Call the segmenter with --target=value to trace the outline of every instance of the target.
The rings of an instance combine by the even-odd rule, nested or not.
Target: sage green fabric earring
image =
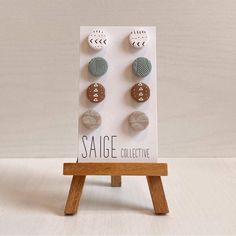
[[[88,69],[91,74],[96,77],[99,77],[103,75],[107,72],[108,68],[108,64],[106,60],[104,58],[100,57],[96,57],[94,58],[90,61],[88,65]]]
[[[151,72],[152,68],[151,61],[144,57],[140,57],[138,58],[133,62],[132,67],[134,73],[137,77],[141,77],[141,78],[145,77]]]

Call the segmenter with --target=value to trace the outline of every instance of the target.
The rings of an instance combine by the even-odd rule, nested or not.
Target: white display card
[[[78,142],[78,156],[79,162],[156,162],[158,153],[157,120],[157,81],[156,58],[156,28],[143,26],[82,26],[80,29],[80,65],[79,88],[79,119]],[[144,131],[135,131],[129,126],[128,119],[129,115],[135,111],[142,111],[149,117],[149,125]],[[139,57],[145,57],[149,59],[152,65],[151,73],[142,79],[138,78],[134,74],[132,70],[132,62]],[[103,57],[108,63],[108,70],[106,74],[97,78],[89,74],[88,67],[88,62],[95,57]],[[133,85],[139,82],[143,82],[149,86],[150,90],[150,98],[146,102],[140,103],[136,102],[130,95],[130,90]],[[81,120],[83,113],[91,109],[97,111],[101,115],[102,123],[99,128],[92,130],[85,128]],[[95,30],[103,30],[106,34],[108,39],[106,48],[99,50],[95,50],[90,47],[88,43],[88,35]],[[101,83],[105,88],[105,99],[99,103],[93,103],[88,100],[86,91],[88,86],[94,82]],[[145,47],[138,49],[130,45],[129,40],[129,33],[134,30],[144,30],[148,33],[149,41]]]

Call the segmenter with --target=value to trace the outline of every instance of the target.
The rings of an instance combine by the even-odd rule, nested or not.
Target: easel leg
[[[169,212],[168,205],[166,200],[164,191],[162,183],[161,178],[160,176],[147,176],[147,180],[151,196],[154,208],[155,214],[165,214]]]
[[[114,187],[121,187],[121,176],[111,176],[111,186]]]
[[[69,192],[65,208],[64,213],[67,215],[72,215],[76,213],[79,205],[80,200],[82,193],[83,188],[86,176],[80,176],[74,175],[76,176],[73,176]]]

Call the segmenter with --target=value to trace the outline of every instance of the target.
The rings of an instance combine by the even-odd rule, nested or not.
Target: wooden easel
[[[165,214],[169,212],[168,205],[166,200],[161,178],[161,176],[168,176],[167,163],[81,163],[75,162],[77,163],[64,163],[64,167],[63,172],[64,175],[73,175],[73,176],[68,196],[64,212],[66,216],[67,215],[72,215],[76,213],[79,206],[81,196],[86,176],[89,175],[107,175],[111,176],[111,187],[121,187],[121,175],[133,175],[146,176],[152,200],[154,208],[155,214]]]

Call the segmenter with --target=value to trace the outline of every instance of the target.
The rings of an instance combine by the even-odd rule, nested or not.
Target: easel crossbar
[[[91,175],[129,175],[150,176],[166,176],[168,175],[168,171],[167,164],[165,163],[64,163],[63,174],[66,175],[78,175],[82,176]]]

